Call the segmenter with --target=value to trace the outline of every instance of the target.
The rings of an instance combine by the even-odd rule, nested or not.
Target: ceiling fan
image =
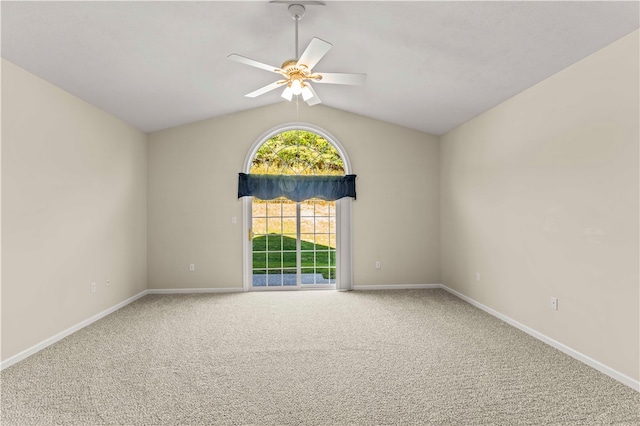
[[[304,101],[310,106],[322,102],[310,83],[353,85],[362,85],[366,78],[366,74],[314,72],[313,69],[329,50],[333,44],[314,37],[302,54],[298,57],[298,23],[305,12],[305,6],[300,3],[320,5],[325,4],[321,2],[301,1],[297,3],[289,4],[288,9],[295,22],[295,59],[286,60],[280,67],[271,66],[237,54],[232,54],[227,57],[235,61],[281,75],[284,78],[247,94],[244,96],[252,98],[256,97],[278,88],[285,87],[281,97],[291,101],[294,95],[302,95]],[[279,1],[273,1],[273,3],[284,3]]]

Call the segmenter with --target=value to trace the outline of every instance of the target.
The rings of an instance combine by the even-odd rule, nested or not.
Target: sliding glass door
[[[265,288],[272,287],[306,288],[315,287],[331,287],[335,285],[336,273],[336,229],[335,202],[312,199],[301,202],[295,202],[282,198],[266,201],[254,199],[252,203],[251,233],[252,245],[252,286]]]

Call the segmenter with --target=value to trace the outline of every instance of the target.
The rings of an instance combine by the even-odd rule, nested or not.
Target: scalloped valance
[[[356,175],[345,175],[341,176],[329,175],[271,175],[239,173],[238,197],[251,196],[264,200],[270,200],[281,197],[297,202],[315,198],[331,201],[346,197],[356,198],[356,192],[355,185]]]

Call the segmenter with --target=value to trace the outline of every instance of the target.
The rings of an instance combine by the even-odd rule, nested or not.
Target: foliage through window
[[[339,153],[328,141],[321,136],[305,130],[292,130],[280,133],[267,140],[258,150],[253,161],[250,173],[255,174],[317,175],[344,175],[344,165]]]

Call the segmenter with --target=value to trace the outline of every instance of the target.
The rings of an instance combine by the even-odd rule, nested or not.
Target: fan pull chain
[[[297,146],[297,151],[299,155],[300,145],[300,141],[299,112],[299,96],[296,96],[296,118],[297,130],[296,128],[297,140],[296,142]]]

